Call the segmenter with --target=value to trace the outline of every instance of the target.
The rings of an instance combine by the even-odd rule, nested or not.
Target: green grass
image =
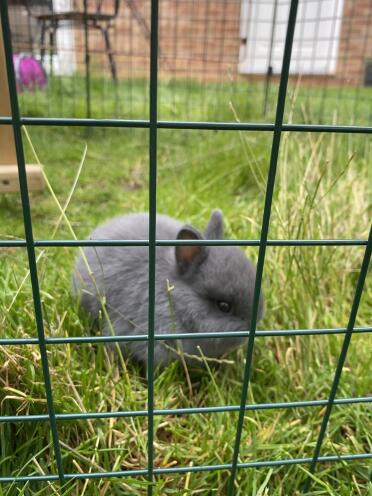
[[[158,210],[202,227],[214,206],[224,210],[228,238],[259,238],[271,141],[271,133],[160,130],[159,135]],[[269,238],[367,238],[371,215],[369,164],[372,143],[368,136],[285,133],[282,141]],[[28,128],[34,146],[59,201],[64,204],[74,182],[86,142],[88,151],[78,183],[66,212],[77,237],[85,237],[95,225],[113,215],[148,209],[148,130],[57,128]],[[260,329],[344,327],[347,323],[364,247],[268,247],[263,284],[266,300],[266,313]],[[146,409],[147,385],[137,366],[129,361],[127,376],[109,362],[103,345],[63,345],[48,347],[55,405],[57,413]],[[342,336],[256,338],[249,402],[272,402],[327,398],[342,342]],[[141,418],[58,422],[65,472],[136,469],[146,467],[147,420]],[[162,467],[231,463],[237,413],[214,414],[155,417],[155,466]],[[247,412],[241,446],[241,461],[311,456],[324,410],[320,407]],[[245,350],[241,349],[226,357],[224,362],[192,378],[191,390],[181,364],[173,364],[155,378],[155,407],[162,408],[239,404]],[[70,294],[70,279],[77,248],[50,248],[38,251],[38,265],[46,336],[83,336],[90,332],[89,321]],[[0,347],[0,411],[2,415],[47,413],[38,346]],[[0,424],[0,476],[54,473],[56,469],[47,422]],[[30,282],[27,276],[25,249],[0,250],[0,328],[6,337],[36,336]],[[371,452],[372,428],[370,406],[354,404],[334,407],[322,455]],[[0,496],[61,494],[66,496],[145,495],[146,481],[140,478],[114,480],[71,481],[62,491],[57,484],[37,483],[0,486]],[[363,495],[372,493],[368,461],[319,464],[311,491],[312,495]],[[270,469],[239,470],[236,485],[238,495],[298,495],[306,476],[307,466],[289,466]],[[337,397],[363,396],[371,394],[370,370],[371,342],[369,335],[355,335],[352,340]],[[224,494],[228,473],[219,471],[157,477],[155,494]],[[61,215],[48,190],[30,195],[35,238],[50,239]],[[20,195],[0,196],[0,239],[24,238]],[[162,95],[160,115],[177,118],[184,115],[183,102],[172,103],[175,91]],[[368,280],[357,317],[357,326],[370,325],[372,290]],[[235,112],[240,119],[255,120],[260,114],[259,102],[245,106],[234,104]],[[222,90],[218,106],[221,118],[234,121],[234,114]],[[288,109],[288,119],[293,119],[294,108],[304,122],[308,119],[306,105],[298,107],[297,99]],[[43,111],[28,94],[28,115],[40,115]],[[59,239],[72,238],[69,230],[63,221],[54,236]],[[25,137],[27,161],[36,161]],[[203,119],[209,99],[192,120]],[[134,88],[140,110],[143,87]],[[257,259],[257,249],[246,249],[251,259]],[[213,86],[204,94],[217,95]]]
[[[230,83],[216,82],[207,84],[189,79],[183,79],[159,78],[159,119],[168,120],[234,120],[229,103],[237,109],[241,120],[249,119],[255,122],[270,122],[274,121],[278,87],[278,80],[273,80],[269,88],[266,115],[263,115],[265,89],[262,83],[244,79],[237,80],[232,79]],[[293,108],[287,107],[285,122],[292,116],[293,122],[310,122],[330,124],[336,120],[338,124],[372,125],[372,87],[359,87],[335,86],[325,82],[323,86],[302,85],[300,80],[292,79],[289,84],[288,95],[295,98]],[[97,118],[110,118],[143,119],[148,118],[148,80],[138,78],[122,80],[116,85],[110,80],[93,76],[90,86],[91,94],[91,116]],[[86,88],[85,79],[77,74],[72,77],[52,77],[45,91],[34,93],[26,92],[19,96],[23,112],[30,116],[73,117],[86,117]]]

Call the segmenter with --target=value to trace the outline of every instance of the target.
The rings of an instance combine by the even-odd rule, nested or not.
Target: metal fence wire
[[[25,241],[0,240],[0,247],[23,247],[27,250],[38,336],[37,338],[0,338],[0,345],[27,344],[37,344],[40,350],[48,409],[48,415],[16,415],[0,417],[0,422],[26,422],[49,421],[58,473],[46,475],[0,476],[0,483],[18,483],[30,481],[59,481],[62,485],[72,479],[89,479],[136,476],[146,476],[149,482],[147,493],[152,496],[154,477],[161,474],[222,470],[230,471],[227,494],[234,494],[234,482],[238,469],[245,469],[299,464],[308,465],[310,473],[314,473],[318,463],[344,461],[372,458],[372,452],[349,455],[321,456],[321,449],[333,405],[372,402],[372,397],[335,399],[351,338],[354,333],[371,332],[372,327],[354,329],[355,322],[372,252],[372,228],[368,240],[267,240],[279,150],[282,134],[289,131],[338,133],[372,133],[372,127],[298,124],[283,124],[289,69],[298,5],[298,0],[291,0],[277,102],[275,120],[272,124],[211,122],[162,121],[158,119],[157,97],[158,93],[158,21],[159,0],[152,0],[151,5],[149,120],[41,118],[25,118],[20,115],[12,57],[12,51],[7,0],[1,0],[1,22],[4,41],[12,117],[1,117],[0,124],[12,124],[16,146],[25,233]],[[174,409],[154,409],[154,340],[190,339],[190,334],[154,335],[155,307],[155,260],[156,246],[192,244],[258,246],[259,250],[251,326],[247,332],[225,333],[224,336],[248,336],[245,366],[241,388],[241,405]],[[31,125],[69,126],[120,127],[148,128],[149,132],[149,171],[150,175],[149,198],[150,227],[148,241],[97,241],[35,240],[33,235],[21,129],[24,124]],[[156,239],[157,149],[157,133],[159,128],[178,129],[231,130],[257,130],[273,133],[264,209],[260,240],[210,241],[165,241]],[[146,245],[149,250],[149,296],[148,335],[134,336],[45,338],[43,319],[35,251],[36,246],[97,246],[101,244],[127,246]],[[365,251],[356,286],[348,323],[344,329],[314,329],[271,331],[256,331],[258,307],[266,250],[269,245],[280,246],[330,246],[353,245],[365,246]],[[67,414],[56,413],[53,401],[53,393],[46,349],[56,344],[71,343],[93,343],[126,340],[142,340],[148,342],[148,409],[137,411],[102,412]],[[247,398],[255,340],[257,336],[280,335],[337,334],[345,334],[328,400],[320,400],[281,403],[247,404]],[[56,423],[72,420],[138,416],[148,417],[148,466],[137,470],[78,473],[65,473]],[[212,413],[226,411],[239,411],[232,461],[228,464],[222,464],[161,468],[154,466],[154,415]],[[250,410],[292,408],[299,407],[325,406],[320,430],[312,457],[239,463],[239,453],[244,417]],[[221,333],[198,333],[197,338],[221,337]],[[310,476],[304,487],[305,493],[310,487]]]

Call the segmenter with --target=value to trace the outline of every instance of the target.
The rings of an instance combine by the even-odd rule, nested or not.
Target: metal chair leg
[[[49,65],[50,75],[53,76],[54,69],[54,65],[53,54],[55,50],[56,34],[56,32],[58,28],[58,23],[54,24],[54,23],[50,26],[49,37]]]
[[[109,27],[105,27],[100,26],[101,31],[103,35],[105,41],[106,51],[109,61],[112,77],[112,78],[115,83],[117,82],[117,77],[116,66],[112,50],[111,45],[109,34]]]
[[[40,54],[41,62],[42,64],[44,59],[45,53],[45,39],[46,25],[45,21],[42,21],[41,27],[40,40]]]

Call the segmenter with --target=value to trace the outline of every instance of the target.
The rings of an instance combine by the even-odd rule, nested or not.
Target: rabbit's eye
[[[229,313],[231,310],[231,303],[230,303],[226,301],[222,301],[220,300],[216,302],[219,309],[220,310],[225,313]]]

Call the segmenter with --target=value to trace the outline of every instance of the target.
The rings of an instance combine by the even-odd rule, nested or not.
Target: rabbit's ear
[[[204,261],[207,256],[208,252],[208,246],[184,246],[178,245],[175,249],[176,259],[179,271],[183,274],[187,272],[190,267],[194,267],[198,265]],[[179,232],[177,236],[177,240],[202,240],[203,238],[201,234],[197,230],[191,226],[186,225]]]
[[[212,213],[209,222],[205,231],[205,235],[206,239],[223,239],[223,215],[221,210],[216,209],[212,211]]]

